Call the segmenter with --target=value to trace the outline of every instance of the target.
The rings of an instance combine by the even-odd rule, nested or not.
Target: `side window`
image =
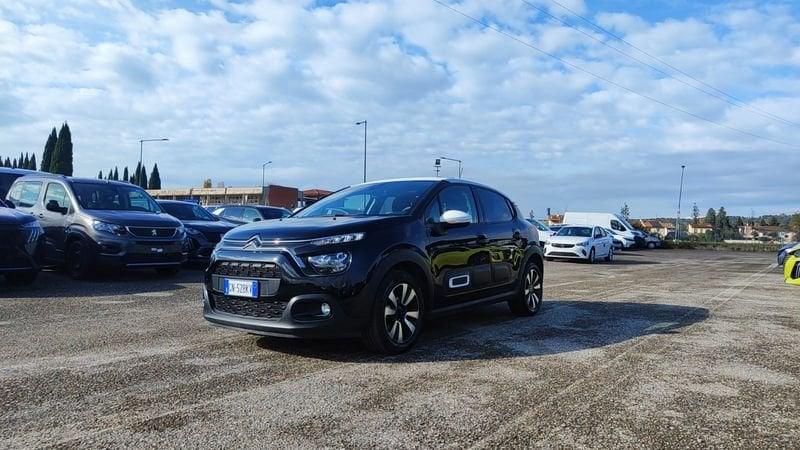
[[[471,189],[467,186],[448,186],[439,193],[439,201],[442,213],[451,210],[456,210],[464,212],[470,215],[472,219],[471,222],[474,223],[477,221],[477,210]]]
[[[441,211],[440,210],[438,197],[432,200],[426,211],[424,218],[426,224],[438,223],[440,219],[441,215]]]
[[[129,191],[129,199],[130,205],[132,209],[146,211],[150,211],[151,209],[148,198],[141,192],[137,191]]]
[[[257,219],[262,219],[261,215],[257,209],[253,208],[244,208],[243,214],[242,215],[242,219],[245,221],[249,222],[253,222]]]
[[[626,231],[625,227],[619,222],[616,220],[611,220],[610,224],[612,229],[618,231]]]
[[[242,212],[242,208],[240,207],[225,207],[221,213],[222,217],[223,217],[241,220]]]
[[[513,220],[513,214],[505,197],[493,191],[480,188],[476,188],[477,195],[481,204],[485,216],[484,221],[489,223],[500,222],[507,222]]]
[[[70,201],[68,197],[65,188],[61,184],[57,183],[49,183],[46,190],[45,197],[43,203],[45,206],[51,202],[51,201],[55,201],[59,207],[64,208],[70,208]]]
[[[17,207],[29,208],[34,206],[38,199],[42,186],[42,182],[35,182],[29,181],[27,182],[21,182],[14,185],[8,195],[8,200],[12,202]]]

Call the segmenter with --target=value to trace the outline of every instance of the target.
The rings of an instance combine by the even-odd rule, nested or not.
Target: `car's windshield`
[[[359,185],[348,188],[333,194],[298,212],[294,217],[347,216],[366,216],[405,215],[410,214],[421,198],[425,193],[435,182],[431,181],[413,180],[415,181],[399,181]]]
[[[164,211],[180,220],[199,221],[217,221],[217,218],[199,205],[188,203],[161,203],[159,204]]]
[[[557,232],[556,236],[565,236],[588,237],[592,237],[592,229],[588,227],[563,227]]]
[[[528,219],[528,221],[532,224],[540,231],[550,231],[550,228],[549,228],[543,224],[534,219]]]
[[[72,188],[81,207],[85,209],[96,210],[115,210],[160,213],[161,209],[143,189],[131,185],[94,183],[73,182]]]

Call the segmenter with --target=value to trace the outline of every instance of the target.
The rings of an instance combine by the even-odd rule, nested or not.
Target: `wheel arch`
[[[388,273],[394,270],[401,270],[413,276],[420,284],[420,288],[424,290],[425,306],[426,310],[433,304],[434,289],[433,278],[430,272],[430,265],[427,259],[423,256],[419,250],[409,247],[399,247],[385,253],[381,260],[377,265],[373,273],[374,280],[376,281],[376,289],[380,282]]]

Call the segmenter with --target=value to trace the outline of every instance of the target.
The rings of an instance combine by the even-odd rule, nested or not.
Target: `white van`
[[[612,230],[615,234],[623,239],[625,248],[629,248],[635,246],[635,238],[634,227],[627,222],[623,217],[617,214],[607,213],[577,212],[565,212],[563,219],[563,223],[571,225],[583,225],[598,226]]]

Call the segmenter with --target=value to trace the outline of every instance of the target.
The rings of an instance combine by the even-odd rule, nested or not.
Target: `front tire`
[[[508,302],[510,308],[513,314],[520,316],[530,316],[534,315],[540,310],[543,299],[543,279],[540,268],[533,261],[529,261],[526,267],[521,285],[521,290],[517,296],[512,300]]]
[[[68,249],[66,261],[66,268],[69,275],[75,279],[87,279],[92,275],[93,271],[91,256],[89,250],[84,242],[79,240],[71,243]]]
[[[588,264],[592,264],[595,263],[595,249],[593,248],[591,249],[586,261]]]
[[[425,300],[417,280],[406,272],[396,270],[390,272],[382,281],[378,290],[379,296],[375,301],[371,320],[368,327],[363,336],[364,344],[373,351],[386,354],[398,354],[407,351],[415,344],[422,329],[423,319],[425,308]]]
[[[613,246],[611,247],[610,247],[607,255],[605,259],[605,261],[610,263],[613,262],[614,254],[614,250]]]

